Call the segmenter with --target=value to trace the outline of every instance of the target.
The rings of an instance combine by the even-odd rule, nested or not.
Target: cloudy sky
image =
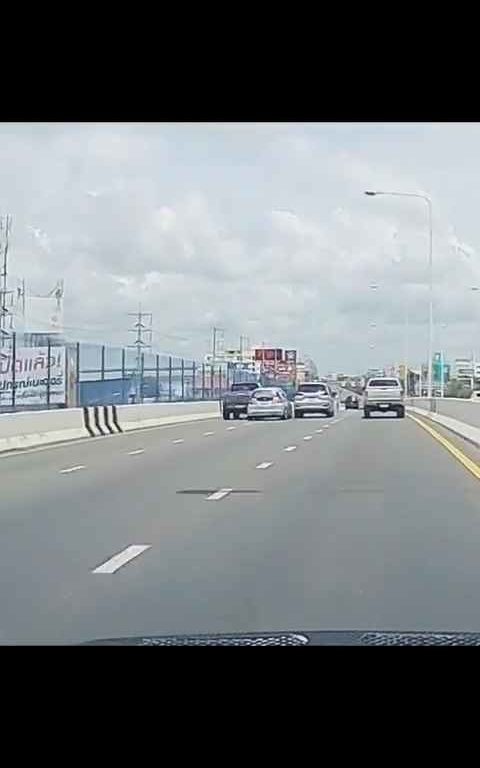
[[[155,349],[200,358],[207,350],[213,324],[225,329],[225,344],[235,346],[241,333],[254,343],[298,348],[316,360],[320,371],[362,371],[370,365],[387,365],[404,357],[406,314],[409,319],[409,359],[416,364],[426,358],[428,306],[426,205],[420,200],[363,196],[365,188],[429,193],[433,201],[436,343],[450,357],[480,350],[480,293],[470,289],[480,284],[480,124],[349,123],[203,124],[84,123],[4,124],[0,126],[0,213],[14,217],[9,256],[11,285],[24,276],[29,294],[48,292],[59,278],[65,279],[65,324],[69,338],[120,344],[131,343],[128,313],[141,307],[153,313]]]

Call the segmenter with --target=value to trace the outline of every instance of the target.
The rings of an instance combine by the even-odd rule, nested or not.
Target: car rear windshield
[[[302,393],[319,393],[326,394],[327,390],[326,386],[322,384],[304,384],[298,387],[298,391]]]
[[[258,389],[253,393],[253,397],[258,398],[266,398],[264,397],[272,398],[277,394],[276,392],[270,389]]]
[[[368,387],[400,387],[399,381],[395,379],[373,379],[368,382]]]
[[[230,387],[232,392],[241,391],[252,391],[256,389],[258,385],[254,382],[248,382],[244,383],[238,383],[234,384]]]

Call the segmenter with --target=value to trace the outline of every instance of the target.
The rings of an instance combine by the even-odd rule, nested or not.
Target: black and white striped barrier
[[[84,426],[90,436],[96,436],[119,433],[123,431],[119,423],[118,418],[117,409],[115,405],[106,405],[102,406],[83,406],[83,414]]]

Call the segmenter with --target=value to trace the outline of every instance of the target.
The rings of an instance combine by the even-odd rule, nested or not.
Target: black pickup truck
[[[250,398],[251,393],[261,385],[256,382],[244,382],[242,383],[236,383],[232,384],[229,392],[225,394],[221,402],[221,408],[224,420],[229,420],[232,413],[234,419],[238,419],[241,413],[247,415],[247,408]]]

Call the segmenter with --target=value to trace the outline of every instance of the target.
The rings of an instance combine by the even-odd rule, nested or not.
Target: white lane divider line
[[[286,452],[291,452],[295,450],[296,450],[297,446],[292,445],[292,446],[285,447],[284,450]]]
[[[308,435],[303,437],[303,440],[306,441],[312,440],[312,435]]]
[[[214,434],[214,432],[213,431],[209,431],[202,434],[205,436],[210,436]]]
[[[132,455],[131,456],[135,455],[139,455],[144,453],[144,449],[139,449],[135,450],[128,452],[128,455]]]
[[[319,434],[323,432],[323,429],[319,429],[315,430],[316,433]]]
[[[60,474],[61,473],[65,474],[74,472],[80,470],[85,469],[85,465],[78,465],[72,467],[60,470]]]
[[[269,468],[269,467],[273,465],[273,462],[263,462],[256,466],[256,469],[264,470]]]
[[[222,499],[226,496],[231,493],[233,489],[231,488],[222,488],[206,497],[206,500],[217,501]]]
[[[175,444],[180,444],[184,442],[184,439],[177,439],[172,441],[174,445]]]
[[[138,556],[151,547],[151,545],[132,545],[113,556],[92,571],[93,574],[113,574],[120,568],[127,563]]]
[[[236,429],[236,427],[234,426],[229,426],[231,427],[227,427],[226,430],[227,431],[231,431]]]

